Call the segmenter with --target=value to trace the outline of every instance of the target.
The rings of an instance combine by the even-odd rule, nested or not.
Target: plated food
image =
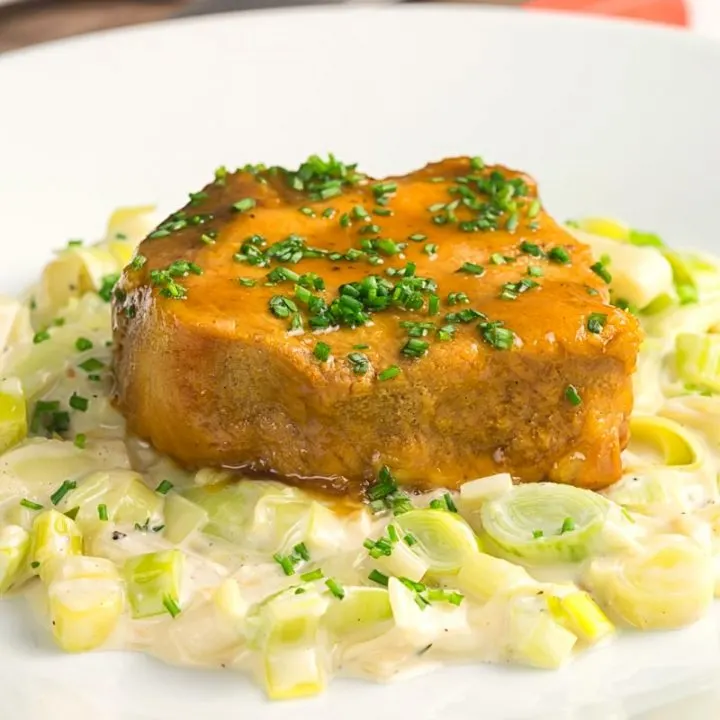
[[[104,240],[94,246],[71,240],[26,299],[3,301],[0,490],[0,592],[25,592],[61,648],[73,652],[110,648],[143,650],[171,662],[253,672],[272,699],[315,695],[337,674],[387,680],[442,662],[473,660],[554,668],[627,628],[655,629],[687,626],[707,613],[716,591],[719,520],[717,446],[720,265],[715,258],[671,251],[658,237],[609,220],[588,219],[560,226],[545,212],[530,177],[471,157],[447,160],[402,177],[373,180],[333,158],[312,157],[295,171],[253,165],[234,173],[219,169],[214,180],[159,225],[148,207],[115,212]]]

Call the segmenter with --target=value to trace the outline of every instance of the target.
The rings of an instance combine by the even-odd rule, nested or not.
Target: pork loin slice
[[[188,467],[223,466],[272,473],[287,480],[322,484],[350,494],[374,478],[382,463],[391,466],[401,482],[422,488],[455,487],[470,479],[506,470],[522,481],[550,480],[601,489],[619,478],[632,403],[632,376],[641,337],[635,317],[609,304],[608,270],[542,209],[534,182],[527,175],[467,158],[448,159],[401,177],[375,181],[340,163],[313,158],[295,172],[253,166],[234,173],[218,172],[217,178],[145,239],[116,289],[114,312],[116,400],[133,432]]]

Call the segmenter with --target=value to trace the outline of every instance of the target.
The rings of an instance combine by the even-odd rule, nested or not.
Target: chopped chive
[[[103,362],[96,358],[90,358],[79,364],[79,367],[83,370],[89,373],[94,372],[101,369],[105,367]]]
[[[545,533],[541,530],[534,530],[532,533],[534,539],[538,539],[543,537]]]
[[[511,233],[513,233],[516,231],[519,224],[519,216],[517,212],[511,214],[506,223],[506,230]]]
[[[527,270],[527,274],[532,277],[542,277],[544,273],[542,268],[538,266],[528,266]]]
[[[409,236],[408,237],[409,240],[415,242],[421,242],[427,239],[427,235],[420,233],[416,233]]]
[[[99,520],[104,521],[108,521],[109,518],[108,513],[108,509],[106,504],[99,504],[97,509]]]
[[[213,231],[208,231],[207,233],[203,233],[200,239],[203,244],[210,245],[215,244],[217,235],[217,233]]]
[[[387,587],[389,582],[389,577],[378,570],[373,569],[368,576],[368,579],[382,586]]]
[[[350,352],[347,357],[349,363],[354,374],[359,375],[363,375],[367,373],[370,364],[369,359],[365,354],[358,352]]]
[[[539,200],[535,198],[531,203],[528,209],[527,214],[529,219],[533,219],[537,217],[541,209],[541,204]]]
[[[434,243],[429,243],[424,246],[423,251],[424,253],[432,256],[437,254],[438,250],[438,245]]]
[[[130,264],[131,269],[135,271],[139,271],[146,263],[147,259],[144,255],[138,254],[132,260]]]
[[[317,569],[303,574],[300,577],[303,582],[310,582],[322,579],[324,577],[323,573],[321,569]]]
[[[315,347],[313,353],[316,358],[322,362],[327,362],[330,356],[331,352],[331,347],[327,344],[323,342],[318,342]]]
[[[427,353],[429,346],[429,342],[415,338],[410,338],[404,346],[401,352],[408,357],[419,358]]]
[[[397,183],[389,181],[391,182],[385,182],[377,183],[371,187],[375,196],[378,197],[391,193],[396,192],[397,188]]]
[[[346,228],[350,226],[351,222],[351,220],[349,214],[345,213],[343,213],[340,218],[339,223],[341,227]]]
[[[304,207],[299,208],[299,211],[303,214],[309,217],[314,217],[316,216],[315,211],[311,208],[306,206]]]
[[[74,409],[82,412],[86,412],[88,408],[89,404],[89,400],[86,398],[73,393],[69,400],[70,407]]]
[[[73,490],[77,487],[77,483],[75,481],[65,480],[57,490],[51,495],[50,499],[53,505],[57,505],[69,492]]]
[[[520,245],[520,250],[524,253],[530,255],[534,257],[543,257],[545,253],[537,244],[531,243],[527,241],[523,241]]]
[[[401,374],[401,370],[397,365],[393,365],[380,372],[378,375],[378,380],[385,381],[393,379]]]
[[[428,314],[432,316],[439,314],[440,300],[439,296],[433,294],[429,296],[428,301]]]
[[[410,547],[418,543],[418,539],[411,533],[404,534],[403,541]]]
[[[477,171],[482,171],[485,167],[484,161],[481,157],[475,156],[470,159],[470,166],[472,170]]]
[[[548,258],[552,261],[561,264],[570,264],[571,260],[570,255],[566,249],[561,247],[553,247],[548,253]]]
[[[456,504],[455,504],[451,494],[449,492],[445,492],[443,496],[445,503],[447,508],[450,512],[457,513],[458,511]]]
[[[591,265],[590,269],[603,280],[606,284],[610,284],[612,281],[612,276],[605,266],[602,262],[596,262],[595,264]]]
[[[50,339],[50,333],[46,330],[41,330],[36,333],[33,337],[33,344],[39,344]]]
[[[386,217],[385,216],[393,216],[393,211],[389,208],[378,207],[374,207],[372,211],[375,215]]]
[[[78,351],[83,352],[93,348],[93,343],[88,339],[84,337],[79,337],[76,341],[75,346]]]
[[[310,561],[310,555],[306,546],[305,543],[300,543],[295,545],[293,549],[294,553],[299,556],[299,558],[305,561]]]
[[[232,209],[237,212],[245,212],[252,209],[256,206],[256,200],[252,198],[244,198],[232,204]]]
[[[163,604],[165,608],[172,618],[177,617],[181,613],[181,609],[175,600],[170,596],[168,595],[163,598]]]
[[[459,268],[458,272],[461,272],[475,275],[480,276],[484,274],[484,270],[483,266],[475,263],[470,262],[466,262]]]
[[[43,505],[35,502],[28,499],[23,499],[19,502],[21,506],[31,510],[37,511],[43,509]]]
[[[334,579],[330,578],[325,583],[328,588],[332,594],[334,596],[340,600],[344,599],[345,595],[345,591],[341,584]]]
[[[490,257],[490,263],[496,265],[507,264],[507,258],[500,253],[493,253]]]
[[[589,332],[597,334],[601,333],[606,324],[608,316],[603,313],[591,313],[587,321],[587,328]]]
[[[243,286],[246,287],[254,287],[257,283],[258,282],[254,279],[245,277],[239,277],[238,279],[238,283]]]
[[[277,553],[273,555],[273,559],[280,565],[285,575],[290,576],[294,575],[295,573],[294,565],[290,557],[286,556]]]
[[[165,495],[174,487],[172,483],[167,479],[163,479],[156,488],[155,490],[158,494]]]
[[[580,396],[576,387],[572,385],[568,385],[565,391],[565,395],[566,399],[570,402],[570,404],[576,407],[582,403],[582,400]]]
[[[566,517],[563,522],[560,531],[561,535],[575,530],[575,524],[574,520],[570,517]]]
[[[323,211],[322,216],[327,219],[331,219],[335,214],[336,211],[332,207],[328,207]]]
[[[80,449],[84,449],[86,445],[87,437],[84,433],[79,433],[75,436],[74,443],[75,447]]]

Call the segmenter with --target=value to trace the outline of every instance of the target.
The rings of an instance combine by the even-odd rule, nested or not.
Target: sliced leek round
[[[670,629],[688,625],[698,620],[707,612],[713,599],[715,580],[712,560],[708,552],[691,539],[678,535],[657,537],[636,554],[595,560],[591,565],[587,574],[586,581],[594,595],[598,598],[608,611],[630,625],[642,629]]]
[[[481,519],[484,532],[500,555],[533,563],[577,562],[583,560],[590,553],[593,542],[603,526],[608,509],[607,501],[593,492],[570,486],[547,483],[538,483],[517,486],[509,493],[484,504],[481,510]]]
[[[688,471],[695,470],[700,466],[704,457],[704,453],[701,445],[691,432],[678,423],[668,418],[654,416],[634,415],[630,421],[631,439],[629,450],[637,455],[638,445],[650,446],[661,452],[661,464]]]
[[[396,517],[395,522],[404,534],[408,534],[415,539],[410,549],[426,562],[429,570],[434,573],[449,574],[457,573],[467,558],[478,552],[478,541],[472,529],[458,514],[442,510],[428,509],[408,511]]]

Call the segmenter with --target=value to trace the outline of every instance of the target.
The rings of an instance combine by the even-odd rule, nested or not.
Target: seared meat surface
[[[117,287],[114,310],[116,397],[130,430],[187,466],[230,466],[271,473],[292,481],[323,482],[340,491],[354,491],[375,477],[379,465],[390,465],[401,482],[420,487],[454,487],[477,477],[507,470],[524,482],[546,479],[599,489],[618,479],[632,401],[631,379],[641,335],[635,317],[608,304],[607,269],[594,263],[588,248],[573,238],[542,209],[534,182],[526,175],[500,167],[485,167],[480,160],[456,157],[406,175],[376,182],[338,163],[310,160],[298,172],[253,167],[219,176],[146,239]]]

